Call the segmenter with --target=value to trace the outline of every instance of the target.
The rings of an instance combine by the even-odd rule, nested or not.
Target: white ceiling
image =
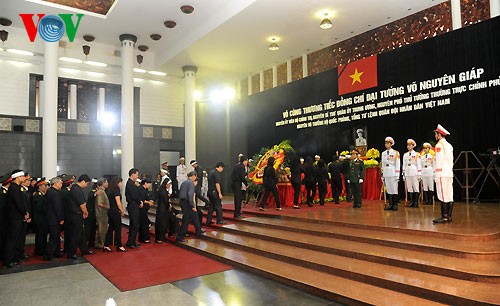
[[[204,86],[219,83],[232,83],[288,60],[325,47],[445,1],[446,0],[355,0],[207,0],[119,0],[106,19],[92,16],[84,16],[75,41],[75,48],[81,50],[81,37],[87,33],[96,36],[95,46],[105,45],[111,49],[120,50],[118,35],[126,33],[138,36],[138,45],[147,45],[150,49],[143,54],[152,69],[166,72],[170,75],[182,76],[181,66],[194,65],[198,67],[197,84]],[[13,21],[12,27],[24,30],[19,13],[37,13],[54,14],[71,12],[21,0],[0,0],[0,17],[8,18]],[[324,10],[332,14],[333,29],[322,30],[319,26]],[[278,37],[279,51],[268,51],[269,38],[273,36]],[[187,15],[182,13],[179,8],[185,4],[195,7],[194,13]],[[168,29],[162,24],[167,20],[172,20],[178,23],[174,29]],[[148,37],[153,33],[162,34],[162,39],[155,42]],[[43,53],[43,45],[36,51]]]

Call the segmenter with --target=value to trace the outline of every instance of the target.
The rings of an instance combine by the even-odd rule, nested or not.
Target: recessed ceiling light
[[[83,61],[79,59],[67,57],[60,57],[59,60],[61,61],[75,63],[82,63]]]
[[[147,73],[158,76],[166,76],[167,74],[163,72],[155,71],[148,71]]]
[[[162,36],[159,34],[151,34],[150,37],[152,40],[156,41],[160,40]]]
[[[100,67],[106,67],[107,65],[106,63],[91,61],[84,61],[84,63],[90,65]]]
[[[189,5],[184,5],[180,7],[181,11],[186,14],[190,14],[194,11],[194,7]]]
[[[175,28],[176,26],[176,22],[171,20],[166,21],[164,23],[165,27],[170,28]]]
[[[11,53],[21,55],[33,56],[36,55],[32,52],[22,50],[14,49],[7,49],[6,51]]]

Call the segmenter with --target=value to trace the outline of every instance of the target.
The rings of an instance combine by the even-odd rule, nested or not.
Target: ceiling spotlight
[[[328,12],[324,13],[324,17],[325,17],[321,22],[320,24],[320,28],[324,29],[328,29],[332,27],[332,23],[328,17],[328,13],[326,13]]]
[[[138,50],[142,51],[140,52],[145,52],[149,49],[148,46],[144,45],[139,45],[138,48]]]
[[[0,25],[4,26],[8,26],[12,25],[12,21],[6,18],[1,17],[0,20]]]
[[[138,56],[137,54],[137,62],[140,66],[142,64],[143,60],[143,56],[139,54]]]
[[[176,24],[176,22],[174,21],[169,20],[164,22],[165,27],[170,28],[175,28]]]
[[[95,37],[91,35],[85,35],[84,34],[83,39],[88,42],[93,42],[95,39]]]
[[[193,7],[189,5],[185,5],[180,7],[181,11],[186,14],[190,14],[194,11],[194,7]]]
[[[276,42],[277,39],[276,38],[272,38],[271,41],[272,41],[270,45],[269,46],[269,50],[274,51],[278,50],[279,49],[279,45]]]
[[[84,45],[83,47],[82,45],[83,52],[87,59],[88,54],[89,56],[90,50],[90,46],[86,45]]]
[[[4,30],[0,30],[0,40],[4,43],[8,38],[8,34],[9,34],[8,32]]]
[[[162,36],[159,34],[151,34],[150,37],[152,40],[156,41],[160,40]]]

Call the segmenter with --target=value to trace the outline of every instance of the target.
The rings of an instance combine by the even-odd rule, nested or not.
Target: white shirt
[[[407,177],[416,176],[420,176],[422,172],[420,160],[420,154],[413,150],[405,153],[403,157],[403,172],[406,178]]]
[[[451,144],[443,137],[435,146],[436,153],[435,160],[435,173],[436,177],[453,177],[453,148]]]
[[[435,159],[433,155],[429,153],[428,153],[421,156],[422,174],[422,176],[427,176],[425,177],[434,176],[434,165]]]
[[[383,176],[384,177],[390,177],[399,176],[400,172],[400,157],[399,152],[391,148],[391,149],[387,150],[382,153],[381,162],[381,168]]]

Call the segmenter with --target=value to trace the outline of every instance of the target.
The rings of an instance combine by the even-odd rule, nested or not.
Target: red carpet
[[[121,291],[126,291],[191,278],[223,271],[233,268],[213,260],[186,250],[168,243],[160,244],[153,244],[142,244],[139,250],[130,250],[125,253],[114,252],[112,253],[99,253],[85,257],[95,268]]]

